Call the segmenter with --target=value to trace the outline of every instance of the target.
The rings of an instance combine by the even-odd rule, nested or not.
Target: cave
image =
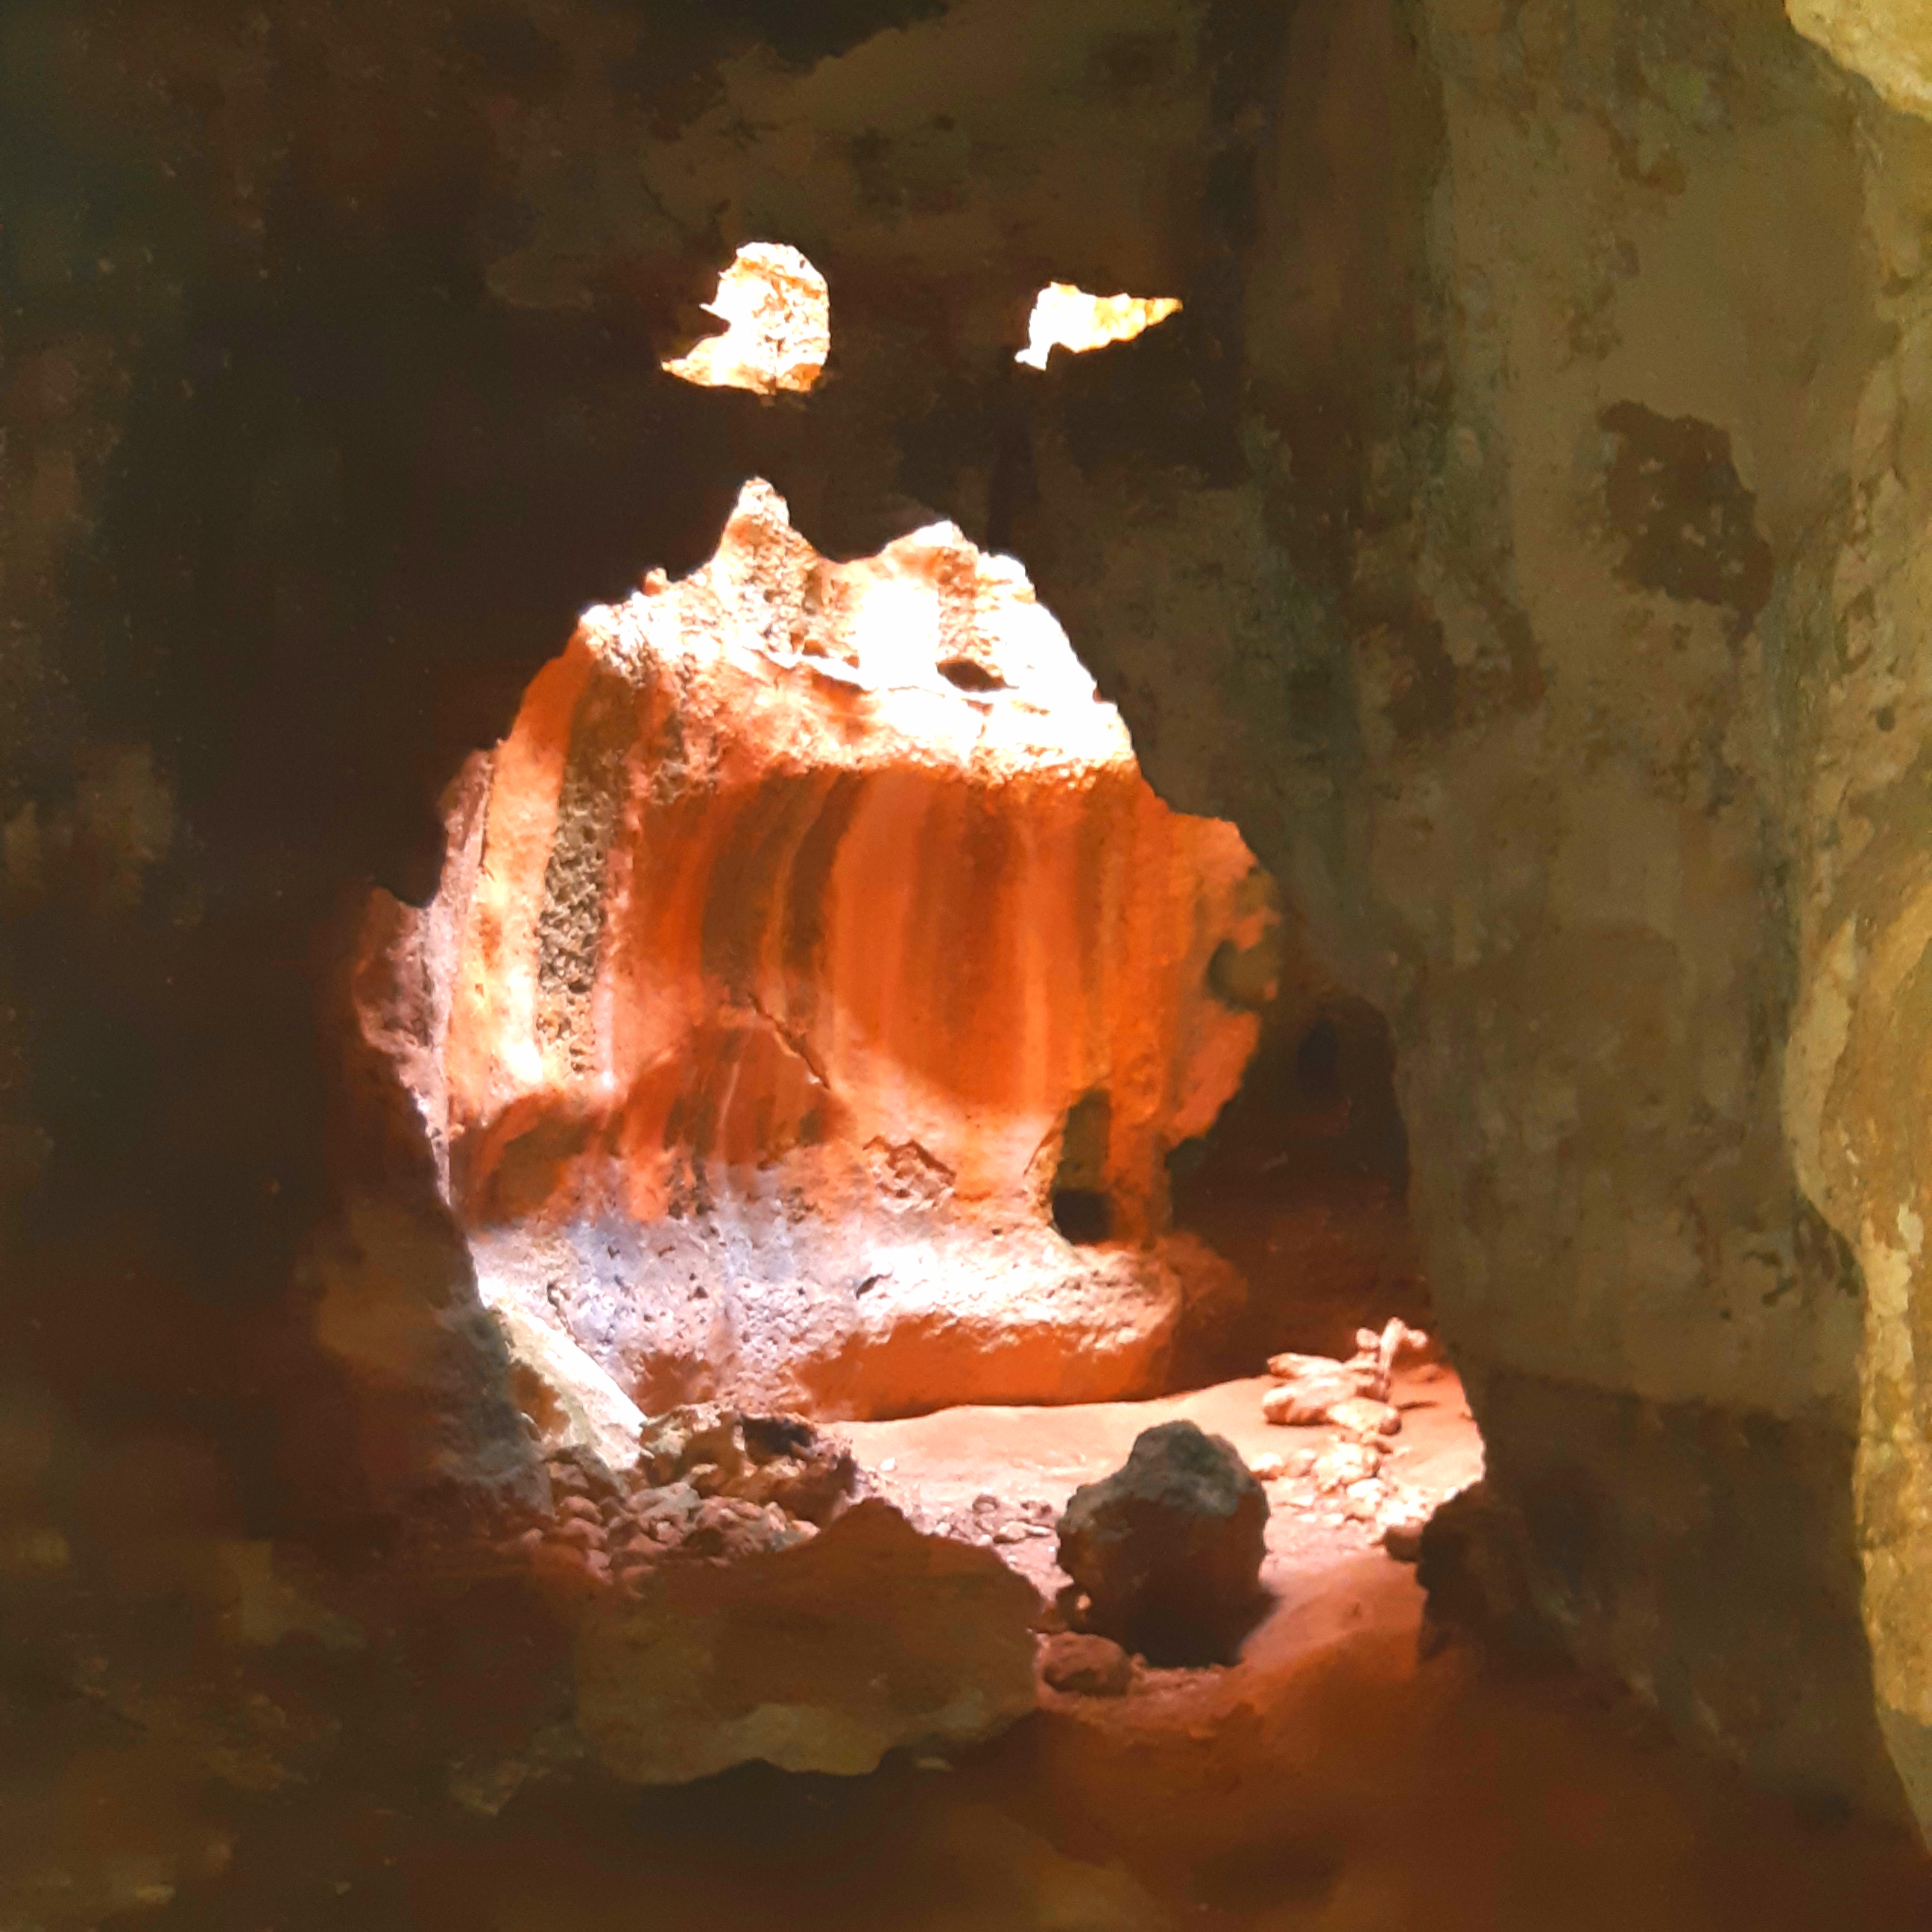
[[[819,556],[766,483],[743,488],[710,560],[677,584],[652,571],[628,600],[586,611],[568,650],[533,680],[503,741],[469,761],[446,802],[448,839],[436,894],[420,909],[374,895],[354,973],[362,1045],[389,1057],[416,1108],[486,1307],[583,1355],[646,1414],[705,1401],[827,1418],[880,1418],[965,1402],[1054,1404],[1150,1396],[1274,1354],[1311,1293],[1298,1267],[1267,1260],[1288,1166],[1324,1214],[1337,1205],[1318,1170],[1330,1140],[1377,1132],[1342,1086],[1334,1020],[1318,1010],[1303,1032],[1292,1091],[1262,1042],[1314,1004],[1316,964],[1290,956],[1276,888],[1230,824],[1171,812],[1142,776],[1126,730],[1017,566],[934,524],[844,565]],[[1393,1315],[1389,1284],[1359,1258],[1325,1324],[1340,1356]],[[1244,1178],[1263,1244],[1237,1264],[1193,1232]],[[1403,1180],[1387,1172],[1370,1213],[1400,1234]],[[1402,1138],[1384,1064],[1380,1132]],[[1187,1166],[1186,1215],[1174,1214],[1168,1170]]]
[[[1932,1924],[1932,1324],[1924,651],[1932,43],[1903,0],[454,0],[443,7],[18,0],[0,32],[0,1928],[1897,1928]]]

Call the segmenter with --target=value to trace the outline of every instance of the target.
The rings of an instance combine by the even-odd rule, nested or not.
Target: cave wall
[[[1437,1294],[1472,1364],[1497,1482],[1527,1520],[1539,1606],[1576,1648],[1646,1688],[1679,1722],[1768,1774],[1888,1798],[1891,1778],[1870,1721],[1847,1486],[1862,1299],[1857,1274],[1797,1186],[1779,1108],[1798,946],[1790,882],[1792,700],[1830,641],[1804,590],[1812,548],[1846,508],[1850,435],[1861,386],[1885,341],[1847,92],[1772,9],[1653,10],[1590,31],[1532,10],[1508,22],[1436,9],[1428,30],[1443,84],[1448,182],[1431,243],[1448,308],[1454,396],[1409,558],[1426,616],[1400,644],[1372,638],[1361,662],[1369,764],[1385,793],[1363,829],[1399,956],[1382,986],[1408,1048],[1405,1096],[1417,1142],[1456,1149],[1417,1183]],[[1378,574],[1403,562],[1383,545],[1363,560]]]
[[[1910,616],[1915,611],[1912,329],[1924,209],[1921,132],[1760,6],[1650,8],[1585,20],[1558,8],[1301,9],[1245,217],[1241,296],[1196,319],[1242,346],[1243,400],[1217,442],[1144,360],[1139,451],[1128,454],[1098,370],[1071,370],[1033,441],[1036,487],[1023,545],[1170,797],[1233,818],[1288,887],[1314,951],[1390,1017],[1430,1286],[1485,1430],[1493,1487],[1517,1516],[1534,1620],[1760,1775],[1896,1809],[1900,1772],[1923,1804],[1922,1436],[1906,1336],[1917,1223],[1895,976],[1866,998],[1871,1071],[1862,1137],[1888,1164],[1871,1210],[1870,1153],[1839,1156],[1840,1198],[1817,1172],[1820,1082],[1846,1082],[1844,988],[1874,917],[1916,959],[1898,875],[1866,859],[1862,897],[1843,898],[1847,806],[1882,792],[1894,867],[1912,844]]]
[[[1015,551],[1132,730],[1144,770],[1171,806],[1230,819],[1282,883],[1311,952],[1393,1029],[1425,1253],[1501,1496],[1520,1513],[1536,1609],[1579,1652],[1766,1775],[1895,1804],[1922,1748],[1924,1394],[1904,1337],[1921,1314],[1912,1001],[1921,729],[1914,654],[1923,214],[1932,191],[1895,77],[1882,97],[1756,0],[1572,13],[1549,4],[860,0],[826,9],[526,1],[431,13],[274,1],[8,8],[0,114],[0,1256],[7,1284],[8,1587],[39,1682],[74,1679],[105,1579],[119,1578],[108,1701],[187,1784],[233,1771],[246,1700],[208,1687],[233,1574],[208,1553],[352,1523],[375,1541],[424,1496],[514,1497],[533,1479],[433,1161],[391,1075],[344,1052],[340,978],[368,887],[421,902],[442,849],[436,801],[582,608],[714,544],[740,482],[768,476],[829,555],[860,555],[935,514]],[[664,378],[742,238],[800,246],[827,275],[834,339],[812,396],[767,404]],[[1049,279],[1172,295],[1185,307],[1140,341],[1016,370],[1032,290]],[[385,1733],[386,1767],[444,1750],[490,1698],[486,1655],[428,1681],[404,1672]],[[118,1901],[203,1854],[188,1822],[118,1864],[95,1861]],[[116,1566],[142,1540],[202,1556],[171,1569]],[[76,1748],[50,1718],[36,1764]],[[141,1589],[190,1609],[142,1622]]]
[[[1202,250],[1218,71],[1234,59],[1195,8],[1167,4],[632,6],[581,0],[427,10],[283,0],[243,13],[191,0],[132,10],[49,2],[0,20],[0,1267],[7,1321],[0,1473],[8,1699],[5,1916],[76,1927],[218,1882],[274,1792],[309,1804],[502,1802],[496,1771],[569,1714],[568,1636],[520,1583],[476,1561],[477,1540],[544,1491],[421,1121],[382,1055],[358,1047],[347,968],[371,886],[424,902],[443,856],[439,798],[471,752],[493,743],[582,608],[707,556],[746,478],[770,477],[822,551],[854,557],[943,514],[1010,548],[1025,489],[1026,394],[1011,360],[1042,282],[1187,291]],[[679,383],[658,368],[705,331],[702,306],[736,241],[767,234],[805,248],[831,283],[835,340],[819,388],[778,403]]]
[[[451,788],[442,880],[424,909],[374,894],[355,971],[360,1037],[390,1058],[422,1118],[487,1306],[564,1332],[647,1414],[700,1400],[814,1416],[879,1417],[953,1403],[1112,1401],[1159,1394],[1244,1322],[1244,1284],[1207,1246],[1171,1234],[1167,1156],[1206,1132],[1242,1085],[1281,967],[1273,886],[1230,824],[1172,812],[1140,775],[1126,733],[1018,568],[937,524],[850,563],[829,562],[793,527],[783,499],[752,479],[704,567],[674,584],[656,572],[622,604],[594,607],[527,691],[509,734]]]
[[[1932,1564],[1932,1411],[1926,1378],[1928,1299],[1922,1258],[1926,1167],[1922,1112],[1927,826],[1922,799],[1928,724],[1923,665],[1928,514],[1924,365],[1928,322],[1924,222],[1932,182],[1924,22],[1910,10],[1888,5],[1814,5],[1792,0],[1791,20],[1860,78],[1846,90],[1859,106],[1867,244],[1881,274],[1884,350],[1868,368],[1851,429],[1846,511],[1818,549],[1804,584],[1828,644],[1801,704],[1803,789],[1792,797],[1800,980],[1785,1081],[1785,1120],[1801,1184],[1858,1259],[1866,1288],[1855,1496],[1880,1714],[1894,1758],[1922,1820],[1932,1814],[1932,1627],[1926,1613]]]
[[[1593,33],[1554,13],[1432,8],[1429,40],[1443,81],[1449,184],[1432,244],[1448,303],[1457,378],[1417,560],[1447,659],[1430,733],[1387,732],[1370,760],[1394,794],[1368,816],[1372,870],[1414,954],[1381,984],[1406,1045],[1411,1132],[1460,1155],[1418,1180],[1437,1296],[1474,1366],[1493,1466],[1528,1520],[1544,1610],[1584,1654],[1602,1657],[1757,1771],[1891,1802],[1894,1767],[1923,1810],[1924,1717],[1922,1498],[1898,1256],[1911,1248],[1910,1106],[1865,1108],[1866,1168],[1850,1208],[1842,1138],[1820,1094],[1853,966],[1846,932],[1892,951],[1866,993],[1894,1079],[1910,1010],[1878,989],[1901,965],[1901,880],[1887,868],[1910,816],[1916,470],[1913,370],[1926,188],[1923,134],[1794,36],[1774,8],[1652,9]],[[1374,653],[1364,688],[1394,699],[1420,665]],[[1471,688],[1507,662],[1514,689],[1486,704]],[[1863,1714],[1873,1662],[1888,1766]]]

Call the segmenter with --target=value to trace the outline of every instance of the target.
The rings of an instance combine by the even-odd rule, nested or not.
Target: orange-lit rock
[[[1108,296],[1095,296],[1070,284],[1052,283],[1040,291],[1029,317],[1029,341],[1014,359],[1028,366],[1044,370],[1055,346],[1082,353],[1118,341],[1130,340],[1181,309],[1181,302],[1176,298],[1139,298],[1122,293]]]
[[[700,340],[686,356],[663,363],[667,373],[703,386],[739,388],[768,395],[781,391],[804,392],[814,387],[830,352],[829,295],[824,278],[801,252],[787,245],[754,242],[743,245],[720,275],[718,291],[706,310],[728,324],[724,333]]]
[[[852,564],[827,562],[790,526],[781,499],[749,484],[710,563],[676,585],[656,574],[623,606],[596,609],[530,689],[512,734],[458,789],[441,894],[422,914],[372,919],[364,1024],[388,1037],[429,1121],[485,1296],[556,1322],[647,1411],[715,1395],[828,1414],[884,1414],[952,1402],[1112,1398],[1160,1384],[1187,1295],[1226,1293],[1226,1275],[1193,1244],[1163,1241],[1166,1154],[1212,1122],[1252,1052],[1257,1022],[1209,991],[1210,960],[1274,943],[1247,850],[1230,826],[1172,813],[1141,778],[1126,734],[1016,566],[937,526]]]

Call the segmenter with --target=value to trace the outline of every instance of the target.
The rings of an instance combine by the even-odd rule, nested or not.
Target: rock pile
[[[943,1752],[992,1736],[1033,1708],[1036,1591],[992,1552],[922,1532],[888,1502],[868,1495],[848,1448],[798,1417],[742,1413],[709,1402],[677,1408],[638,1426],[634,1457],[619,1469],[583,1442],[551,1445],[546,1460],[554,1501],[550,1514],[505,1547],[543,1580],[569,1628],[574,1687],[572,1732],[616,1776],[644,1783],[686,1782],[756,1759],[790,1770],[856,1774],[872,1769],[889,1749]],[[494,1769],[506,1790],[538,1767],[532,1761]],[[1006,1523],[986,1516],[979,1540],[990,1544]]]
[[[554,1452],[547,1463],[555,1504],[551,1520],[526,1530],[516,1540],[555,1576],[620,1587],[634,1594],[666,1563],[678,1560],[730,1561],[788,1548],[812,1538],[856,1498],[860,1478],[849,1451],[800,1418],[790,1416],[748,1416],[708,1403],[677,1408],[644,1425],[635,1468],[620,1474],[597,1456],[574,1448]]]
[[[1263,1480],[1291,1482],[1290,1501],[1367,1526],[1399,1561],[1413,1562],[1430,1510],[1428,1502],[1388,1478],[1383,1467],[1402,1419],[1389,1399],[1394,1366],[1401,1354],[1426,1348],[1429,1337],[1396,1318],[1379,1330],[1358,1330],[1356,1354],[1347,1360],[1295,1354],[1276,1354],[1268,1364],[1277,1385],[1263,1397],[1263,1412],[1268,1422],[1282,1426],[1334,1429],[1341,1440],[1260,1459],[1254,1468]]]
[[[1075,1491],[1059,1523],[1059,1563],[1073,1582],[1063,1601],[1072,1621],[1086,1631],[1108,1636],[1156,1664],[1184,1665],[1226,1660],[1262,1606],[1259,1582],[1269,1507],[1267,1495],[1230,1443],[1183,1420],[1144,1430],[1120,1471]]]
[[[1268,1366],[1277,1385],[1263,1398],[1263,1412],[1268,1422],[1284,1426],[1334,1426],[1360,1442],[1398,1434],[1400,1416],[1388,1400],[1394,1366],[1400,1353],[1426,1346],[1428,1337],[1397,1318],[1392,1319],[1382,1330],[1358,1330],[1356,1354],[1346,1362],[1325,1357],[1288,1353],[1270,1358]]]
[[[1057,1514],[1052,1504],[1038,1498],[1012,1502],[986,1492],[976,1496],[968,1508],[943,1514],[930,1526],[934,1533],[982,1546],[1010,1546],[1030,1540],[1052,1538],[1056,1532]]]

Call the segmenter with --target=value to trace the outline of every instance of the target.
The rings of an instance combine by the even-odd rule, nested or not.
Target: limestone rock
[[[853,1498],[859,1477],[850,1449],[801,1418],[788,1415],[746,1415],[708,1403],[683,1406],[649,1420],[642,1431],[642,1459],[652,1484],[663,1486],[687,1480],[699,1495],[728,1497],[755,1504],[777,1506],[790,1516],[821,1526]]]
[[[510,1355],[512,1392],[523,1413],[536,1425],[538,1440],[547,1454],[578,1450],[592,1455],[616,1474],[637,1466],[643,1414],[602,1369],[557,1327],[513,1303],[498,1303],[490,1309]]]
[[[1284,1426],[1316,1426],[1325,1423],[1333,1407],[1356,1398],[1358,1384],[1336,1364],[1330,1369],[1318,1369],[1279,1384],[1262,1396],[1262,1413],[1268,1423]]]
[[[1228,1327],[1230,1272],[1202,1249],[1162,1233],[1168,1152],[1208,1127],[1240,1082],[1260,1022],[1214,994],[1208,968],[1224,949],[1262,953],[1280,916],[1232,825],[1172,812],[1142,778],[1128,736],[1018,566],[934,524],[850,563],[819,556],[769,484],[748,483],[710,562],[677,583],[656,574],[626,602],[587,612],[575,638],[530,684],[512,731],[452,800],[442,890],[421,915],[381,902],[368,920],[357,981],[365,1035],[388,1055],[427,1124],[486,1300],[535,1310],[647,1410],[704,1397],[826,1414],[887,1414],[943,1403],[1118,1400],[1164,1388],[1178,1336]]]
[[[1377,1474],[1382,1463],[1382,1450],[1373,1442],[1341,1442],[1319,1453],[1314,1459],[1310,1472],[1317,1489],[1325,1492],[1346,1490],[1352,1484]]]
[[[668,1564],[649,1580],[635,1602],[607,1596],[586,1615],[575,1652],[578,1725],[604,1763],[620,1777],[647,1784],[683,1783],[754,1760],[795,1771],[862,1774],[898,1746],[940,1753],[993,1736],[1034,1708],[1034,1590],[992,1554],[918,1533],[886,1504],[870,1499],[855,1505],[810,1542],[728,1564]]]
[[[1226,1656],[1256,1610],[1268,1508],[1266,1493],[1229,1443],[1183,1420],[1143,1431],[1121,1470],[1076,1490],[1060,1522],[1060,1564],[1089,1600],[1088,1627],[1160,1663],[1214,1660]]]
[[[1279,1385],[1264,1395],[1262,1408],[1266,1420],[1281,1426],[1309,1426],[1332,1422],[1355,1436],[1398,1433],[1400,1419],[1387,1402],[1395,1360],[1401,1352],[1426,1346],[1427,1337],[1398,1318],[1392,1319],[1380,1330],[1366,1329],[1358,1331],[1356,1353],[1346,1362],[1322,1356],[1286,1353],[1270,1357],[1268,1367]]]
[[[1400,1413],[1387,1402],[1363,1396],[1353,1396],[1334,1404],[1328,1412],[1328,1420],[1348,1436],[1365,1442],[1394,1436],[1401,1430]]]
[[[1796,29],[1826,50],[1840,64],[1866,79],[1892,106],[1932,118],[1932,16],[1919,0],[1786,0],[1786,12]]]

